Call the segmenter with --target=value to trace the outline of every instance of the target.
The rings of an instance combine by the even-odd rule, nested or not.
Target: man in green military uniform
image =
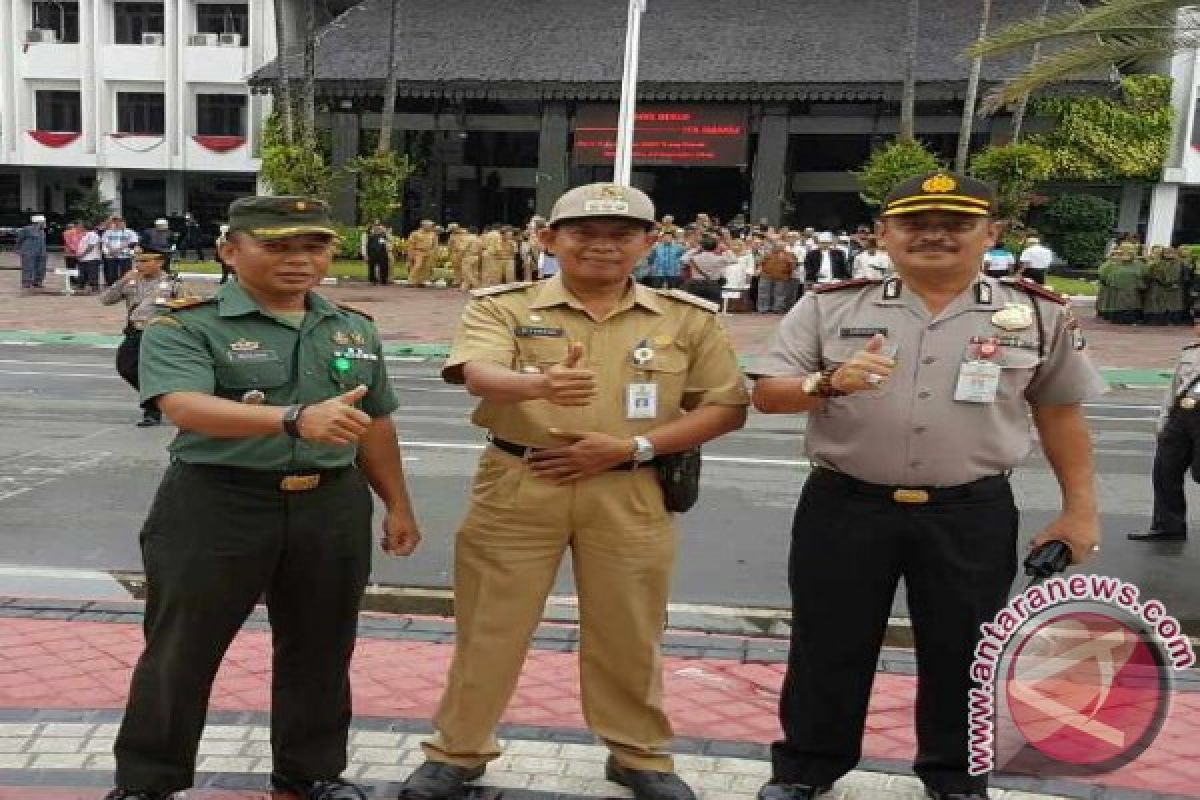
[[[1116,263],[1108,275],[1107,282],[1110,288],[1110,321],[1119,324],[1135,324],[1141,321],[1142,309],[1142,293],[1146,287],[1147,264],[1137,255],[1136,246],[1121,249],[1116,255]]]
[[[1166,326],[1179,319],[1184,308],[1182,291],[1183,271],[1178,252],[1173,246],[1160,249],[1157,259],[1150,264],[1147,276],[1147,285],[1143,302],[1143,322],[1148,325]]]
[[[169,447],[172,458],[140,535],[147,579],[146,646],[134,672],[125,716],[115,746],[117,787],[106,800],[162,800],[191,784],[212,683],[225,651],[259,597],[265,597],[273,632],[272,785],[308,800],[362,800],[362,790],[342,780],[351,710],[348,668],[356,638],[357,613],[371,565],[372,488],[386,506],[382,546],[390,555],[410,555],[420,538],[407,493],[392,413],[398,405],[386,375],[380,338],[369,318],[312,293],[329,269],[335,236],[325,203],[304,198],[260,197],[239,199],[230,207],[230,231],[221,256],[239,275],[208,300],[177,301],[146,327],[141,347],[140,381],[142,401],[155,401],[180,432]]]

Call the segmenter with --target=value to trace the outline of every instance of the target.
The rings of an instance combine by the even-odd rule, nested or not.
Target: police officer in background
[[[176,297],[178,283],[163,271],[164,257],[161,253],[141,252],[134,255],[133,269],[126,272],[104,291],[100,298],[102,304],[111,306],[124,300],[127,311],[127,321],[123,340],[116,351],[116,368],[119,375],[135,390],[139,390],[139,358],[141,341],[144,329],[150,320],[164,310],[168,301]],[[142,402],[143,418],[136,423],[138,427],[152,427],[161,424],[161,414],[154,399]]]
[[[169,313],[152,319],[141,342],[141,399],[156,402],[181,431],[170,446],[172,458],[140,536],[147,580],[146,647],[134,671],[127,708],[115,745],[117,786],[107,800],[160,800],[191,785],[212,683],[226,649],[260,597],[265,598],[273,633],[272,734],[273,786],[308,800],[364,800],[362,789],[342,780],[351,712],[348,669],[356,638],[357,614],[371,566],[372,488],[386,507],[382,545],[389,554],[411,554],[420,539],[406,490],[396,432],[390,416],[398,404],[388,381],[379,336],[369,317],[312,293],[330,267],[335,235],[325,203],[304,198],[261,197],[236,200],[230,208],[230,232],[222,254],[239,275],[210,298],[174,302]]]
[[[1077,563],[1096,550],[1099,530],[1091,442],[1080,403],[1103,390],[1103,382],[1087,357],[1077,325],[1061,297],[1025,280],[998,280],[979,274],[982,255],[1000,234],[992,188],[966,176],[939,172],[900,184],[886,199],[878,232],[897,269],[894,277],[829,285],[809,294],[783,321],[769,353],[755,366],[754,406],[765,413],[810,413],[804,445],[814,466],[799,501],[792,531],[789,575],[793,606],[792,644],[780,707],[784,739],[773,746],[773,778],[759,793],[761,800],[809,800],[858,764],[871,684],[898,580],[904,578],[916,644],[918,675],[916,772],[934,799],[985,797],[987,777],[968,775],[968,698],[972,653],[981,628],[1004,604],[1016,572],[1018,519],[1008,476],[1030,450],[1029,411],[1062,492],[1063,510],[1033,541],[1065,540]]]
[[[735,355],[712,304],[679,290],[655,291],[630,280],[634,268],[655,243],[653,204],[641,190],[609,184],[592,184],[568,191],[556,202],[540,244],[558,256],[562,273],[546,280],[478,290],[466,310],[442,376],[481,399],[472,421],[490,432],[475,480],[470,507],[456,539],[454,577],[456,624],[455,655],[423,763],[408,780],[400,796],[414,800],[452,800],[501,753],[493,732],[509,700],[565,551],[572,550],[580,612],[583,701],[587,723],[610,748],[607,777],[632,789],[637,800],[692,800],[694,794],[675,773],[667,748],[673,733],[663,710],[659,644],[664,628],[676,533],[654,466],[657,456],[680,453],[742,426],[749,401]]]
[[[1200,340],[1185,346],[1180,355],[1170,386],[1165,394],[1158,427],[1157,443],[1152,471],[1153,499],[1152,523],[1149,530],[1128,533],[1127,538],[1134,541],[1182,541],[1187,539],[1187,512],[1184,485],[1189,468],[1195,478],[1200,479],[1200,394]],[[1193,327],[1196,334],[1200,338],[1200,322]]]

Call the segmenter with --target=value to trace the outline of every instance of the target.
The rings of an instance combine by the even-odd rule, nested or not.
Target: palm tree
[[[1025,50],[1037,44],[1053,45],[1056,50],[1050,55],[1032,62],[1024,71],[989,94],[984,103],[984,112],[991,113],[1051,84],[1068,78],[1111,71],[1113,67],[1161,60],[1179,51],[1200,46],[1200,19],[1185,9],[1194,4],[1194,0],[1099,0],[1092,6],[1019,23],[998,32],[968,49],[968,55],[988,57]]]
[[[317,31],[317,9],[316,0],[304,0],[303,74],[301,84],[302,140],[306,147],[316,148],[316,53]]]
[[[294,104],[292,91],[285,19],[285,10],[286,0],[274,0],[273,5],[277,55],[276,60],[279,75],[278,88],[281,120],[286,144],[291,145],[295,143]]]
[[[901,114],[899,139],[910,141],[915,139],[916,62],[919,27],[919,0],[909,0],[908,11],[908,20],[904,55],[905,63],[901,102]]]
[[[398,36],[396,6],[400,0],[389,0],[389,20],[388,71],[383,100],[380,132],[376,152],[382,154],[389,152],[391,148],[391,137],[394,125],[395,108],[398,86],[398,73],[396,53]]]
[[[1027,91],[1018,100],[1012,116],[1011,142],[1015,144],[1020,141],[1024,122],[1028,107],[1030,96]],[[1029,69],[1034,68],[1040,59],[1041,41],[1034,42],[1030,58]],[[1036,19],[1043,22],[1049,13],[1050,0],[1043,0]]]
[[[982,55],[976,55],[973,59],[965,96],[954,170],[960,173],[966,172],[969,150],[976,112],[977,98],[983,60]],[[991,12],[992,0],[982,0],[981,19],[977,41],[982,41],[986,38]]]

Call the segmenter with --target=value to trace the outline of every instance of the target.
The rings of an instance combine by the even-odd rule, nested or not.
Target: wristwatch
[[[647,438],[643,436],[633,436],[634,448],[633,461],[637,464],[645,464],[651,461],[655,458],[656,454],[653,443]]]
[[[298,425],[298,421],[301,415],[307,406],[305,405],[292,405],[287,408],[282,420],[283,428],[287,435],[295,439],[302,438]]]
[[[840,397],[847,394],[833,387],[832,382],[832,376],[837,368],[831,367],[820,371],[810,373],[804,377],[801,387],[802,392],[808,396],[822,398]]]

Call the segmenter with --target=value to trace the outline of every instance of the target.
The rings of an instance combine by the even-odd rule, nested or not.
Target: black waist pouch
[[[660,456],[656,459],[656,467],[663,492],[665,508],[673,512],[686,512],[694,506],[698,498],[702,459],[701,448],[697,447],[680,453]]]

